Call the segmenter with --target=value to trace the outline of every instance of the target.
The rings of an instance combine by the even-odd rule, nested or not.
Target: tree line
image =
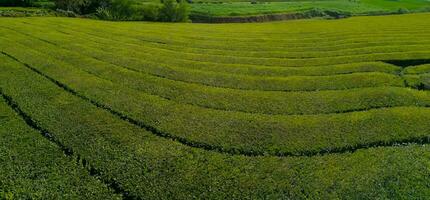
[[[128,21],[132,20],[139,21],[137,20],[153,21],[176,22],[185,22],[189,20],[189,7],[185,0],[163,0],[159,3],[138,3],[133,0],[53,0],[54,4],[54,9],[61,11],[71,12],[80,15],[85,15],[94,17],[105,20],[109,20]],[[27,7],[34,6],[37,0],[0,0],[0,6],[14,6]]]

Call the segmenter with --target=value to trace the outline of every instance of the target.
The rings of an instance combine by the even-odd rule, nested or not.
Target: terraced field
[[[333,21],[323,20],[302,20],[276,23],[211,25],[204,24],[119,23],[67,18],[0,18],[0,143],[0,171],[0,196],[29,197],[44,197],[48,194],[54,198],[73,199],[78,196],[96,199],[321,199],[425,199],[430,193],[430,65],[430,13],[399,16],[361,17]]]

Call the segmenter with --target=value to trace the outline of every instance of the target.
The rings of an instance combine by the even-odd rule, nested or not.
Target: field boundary
[[[311,18],[303,13],[285,13],[283,14],[267,14],[263,15],[243,16],[208,16],[196,14],[190,16],[190,20],[191,19],[193,23],[242,23],[259,22],[280,21],[289,20],[302,19]]]
[[[190,16],[191,21],[194,23],[252,23],[259,22],[282,21],[304,19],[322,18],[325,19],[340,19],[358,16],[378,16],[391,15],[410,14],[409,12],[395,11],[388,12],[386,11],[376,12],[352,13],[343,11],[331,10],[321,10],[316,8],[308,10],[301,12],[279,13],[267,14],[260,14],[245,16],[215,16],[207,15],[203,13],[192,13]],[[411,13],[416,13],[425,12],[426,10],[422,11],[413,12]]]

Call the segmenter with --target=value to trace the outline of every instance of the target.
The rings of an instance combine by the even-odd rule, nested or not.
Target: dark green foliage
[[[187,22],[189,17],[189,12],[190,14],[188,3],[184,0],[180,0],[177,9],[175,19],[176,19],[175,22]]]
[[[4,8],[0,10],[0,17],[25,17],[44,16],[65,16],[61,14],[62,13],[56,12],[50,9],[34,8],[25,8],[7,7],[9,8]]]
[[[159,4],[146,4],[148,5],[141,6],[145,21],[159,21],[160,15],[160,11],[161,5]]]
[[[35,1],[36,0],[0,0],[0,6],[16,6],[25,7],[32,6]]]
[[[397,13],[400,14],[406,14],[411,12],[406,8],[401,8],[399,9],[398,9]]]
[[[81,12],[81,8],[88,5],[89,3],[89,1],[87,0],[55,0],[56,7],[60,9],[77,12]]]
[[[97,8],[109,5],[110,1],[111,0],[55,0],[56,7],[60,9],[71,11],[81,14],[87,14],[96,12]]]
[[[129,19],[133,16],[136,11],[135,10],[133,7],[133,1],[131,0],[112,0],[110,3],[109,8],[114,19],[120,20],[124,20]]]
[[[106,5],[98,7],[96,11],[96,15],[101,19],[108,20],[122,21],[137,20],[143,20],[144,18],[144,14],[142,10],[135,6],[134,5],[134,1],[130,0],[112,0]]]
[[[324,12],[325,16],[326,16],[336,19],[351,17],[352,15],[351,13],[343,11],[335,10],[325,10]]]
[[[162,6],[160,10],[160,20],[168,22],[169,21],[173,21],[175,18],[176,7],[176,3],[175,0],[161,0]]]
[[[133,20],[161,21],[168,22],[184,22],[188,21],[189,9],[188,4],[184,1],[177,2],[173,0],[168,0],[162,1],[162,5],[156,4],[135,5],[133,0],[112,0],[104,6],[97,7],[96,14],[99,19],[120,21]]]
[[[180,0],[179,3],[174,0],[162,0],[162,6],[159,12],[159,19],[160,21],[169,22],[185,22],[188,20],[189,10],[188,4],[183,0]]]

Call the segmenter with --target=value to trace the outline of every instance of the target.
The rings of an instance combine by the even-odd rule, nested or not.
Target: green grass
[[[107,22],[84,19],[56,18],[0,18],[0,93],[9,103],[0,102],[0,133],[6,137],[0,140],[5,149],[19,149],[35,160],[31,170],[41,170],[39,163],[59,162],[40,174],[47,177],[45,184],[38,184],[37,180],[8,182],[0,182],[0,198],[11,193],[17,198],[38,198],[32,187],[39,186],[57,198],[76,197],[98,198],[111,197],[161,199],[380,199],[427,198],[430,190],[427,178],[429,174],[430,93],[426,88],[430,83],[428,63],[415,66],[398,66],[391,64],[396,59],[411,62],[430,59],[429,13],[396,16],[358,17],[341,20],[308,20],[255,24],[173,24],[130,22]],[[28,162],[23,160],[14,164],[11,156],[0,154],[0,158],[9,163],[0,170],[29,177]],[[7,139],[24,136],[41,140],[39,149],[24,140]],[[39,128],[49,135],[44,137],[38,132]],[[70,174],[61,176],[63,167]],[[24,131],[10,131],[15,126]]]
[[[242,16],[255,15],[279,13],[284,13],[301,12],[305,10],[315,9],[328,10],[334,10],[352,13],[353,14],[363,14],[396,12],[400,9],[406,9],[413,12],[426,10],[430,9],[430,2],[423,0],[362,0],[358,1],[340,0],[321,0],[319,1],[279,1],[271,2],[262,1],[256,4],[251,4],[250,1],[237,2],[223,1],[219,2],[225,2],[221,4],[207,3],[195,3],[191,4],[192,9],[192,13],[198,14],[196,13],[212,16]]]

